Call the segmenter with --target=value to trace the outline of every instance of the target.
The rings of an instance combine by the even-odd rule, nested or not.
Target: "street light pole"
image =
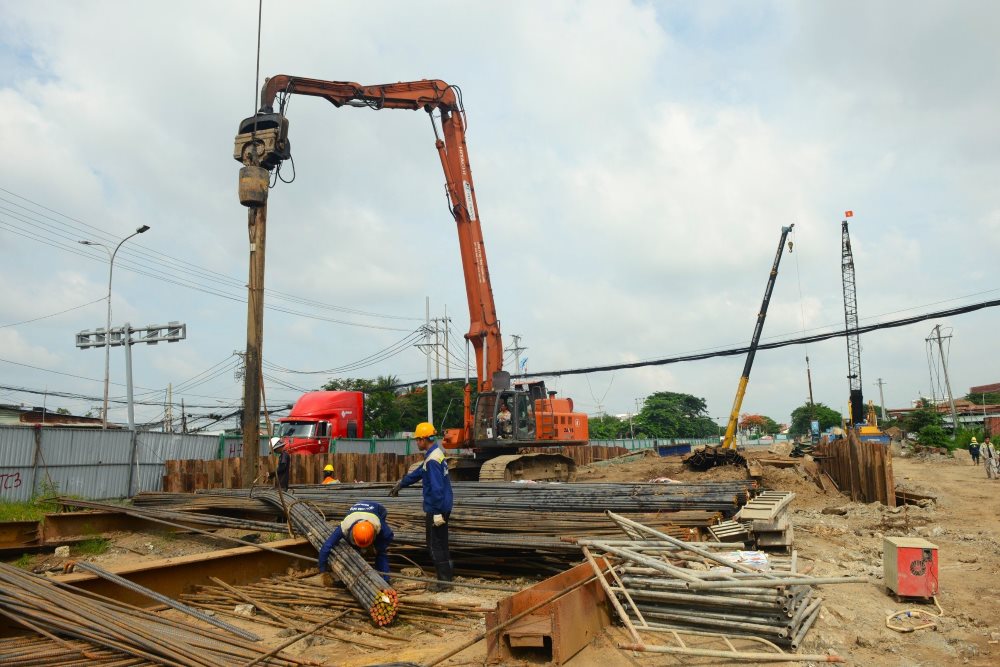
[[[133,233],[120,241],[113,251],[104,243],[85,240],[78,241],[83,245],[96,246],[102,247],[109,255],[109,271],[107,301],[107,310],[105,336],[105,368],[102,418],[102,429],[108,429],[109,370],[110,362],[111,303],[113,268],[114,259],[121,246],[129,239],[150,229],[149,225],[142,225]]]

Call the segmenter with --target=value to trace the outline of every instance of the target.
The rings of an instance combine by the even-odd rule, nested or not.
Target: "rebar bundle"
[[[399,602],[397,593],[346,541],[342,541],[331,551],[328,561],[331,571],[348,589],[359,603],[367,609],[373,623],[381,627],[392,622],[398,613]],[[279,491],[254,489],[254,496],[270,503],[277,509],[287,511],[290,520],[296,528],[319,551],[333,531],[321,513],[297,497],[283,500]]]
[[[95,594],[82,592],[25,572],[15,567],[0,563],[0,613],[48,640],[49,648],[39,652],[36,640],[20,640],[3,644],[1,664],[22,667],[62,664],[106,664],[127,665],[154,664],[172,667],[215,667],[249,662],[268,654],[249,642],[187,623],[177,621]],[[289,667],[306,663],[283,653],[271,658],[268,664]]]

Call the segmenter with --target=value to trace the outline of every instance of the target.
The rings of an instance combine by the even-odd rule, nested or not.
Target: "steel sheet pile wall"
[[[322,469],[327,464],[333,465],[337,479],[346,482],[394,482],[404,475],[412,463],[422,460],[422,454],[369,453],[369,440],[349,441],[355,452],[345,452],[344,441],[338,441],[336,453],[290,456],[290,479],[292,484],[319,484],[323,477]],[[240,476],[241,459],[237,457],[211,460],[167,460],[162,484],[156,487],[168,492],[190,492],[200,489],[213,489],[242,488],[244,484]],[[578,466],[613,458],[630,452],[623,447],[577,446],[525,449],[525,452],[560,453],[573,458]],[[274,471],[276,458],[265,456],[258,459],[261,472]],[[405,441],[391,441],[392,448],[405,451]]]
[[[832,478],[841,492],[857,502],[880,502],[893,508],[896,504],[891,450],[885,445],[875,442],[861,441],[853,431],[848,431],[848,438],[822,443],[816,447],[813,455],[819,463],[822,471]]]
[[[394,482],[403,476],[411,464],[422,459],[421,455],[402,456],[395,454],[337,454],[295,455],[290,457],[290,479],[293,484],[319,484],[324,476],[322,471],[326,464],[333,464],[338,479],[346,481]],[[211,460],[169,460],[165,462],[164,474],[160,488],[167,492],[191,492],[204,489],[238,489],[244,486],[241,476],[241,458],[227,458]],[[276,457],[267,456],[258,458],[260,474],[275,471]]]
[[[864,577],[815,578],[798,574],[790,561],[785,571],[760,570],[727,558],[724,553],[732,551],[732,544],[718,543],[697,544],[684,542],[628,518],[609,512],[609,516],[619,524],[628,540],[584,539],[577,540],[588,560],[593,558],[592,550],[620,569],[620,577],[600,578],[621,620],[632,634],[638,650],[645,650],[639,630],[669,630],[758,637],[793,649],[799,646],[820,612],[821,600],[813,597],[814,586],[833,583],[863,583]]]
[[[331,552],[328,561],[330,569],[369,614],[373,623],[378,626],[389,625],[395,618],[398,611],[398,594],[366,562],[358,551],[342,540]],[[301,534],[319,551],[333,531],[321,513],[306,503],[296,502],[294,498],[275,490],[256,490],[255,495],[269,503],[278,510],[286,510],[290,520]]]
[[[95,499],[128,497],[135,490],[160,490],[165,460],[169,458],[211,456],[218,450],[218,437],[138,432],[133,447],[132,432],[121,430],[105,430],[46,427],[1,426],[0,431],[0,499],[7,501],[27,501],[39,494],[60,493]]]

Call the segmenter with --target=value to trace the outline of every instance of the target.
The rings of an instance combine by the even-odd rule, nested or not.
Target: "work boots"
[[[451,560],[435,563],[436,577],[440,582],[451,582],[453,579],[452,565]],[[444,583],[433,583],[428,588],[428,592],[442,592],[450,589],[451,587]]]

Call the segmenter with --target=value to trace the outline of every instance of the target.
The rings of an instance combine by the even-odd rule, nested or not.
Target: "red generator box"
[[[885,537],[883,547],[883,567],[886,587],[900,597],[910,597],[931,598],[939,593],[938,568],[938,547],[922,538],[894,537]]]

